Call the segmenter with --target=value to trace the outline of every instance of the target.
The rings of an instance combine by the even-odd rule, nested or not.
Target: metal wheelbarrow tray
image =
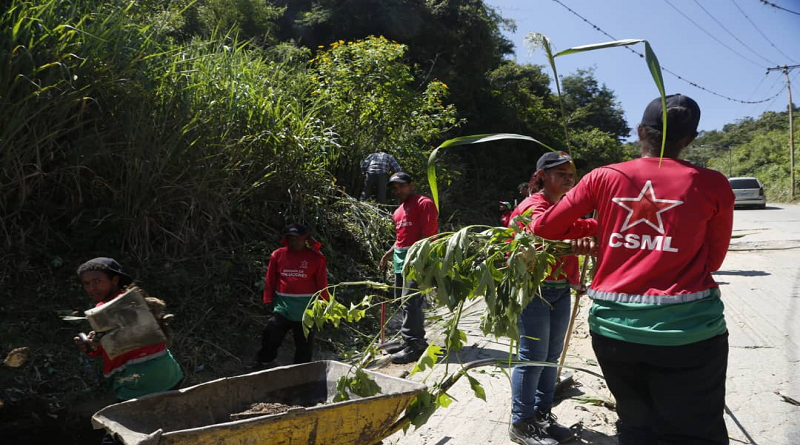
[[[95,429],[105,428],[126,445],[171,445],[175,444],[198,445],[208,444],[253,445],[347,444],[360,445],[374,445],[394,431],[392,426],[415,396],[426,389],[425,385],[365,370],[381,389],[378,395],[363,398],[350,394],[351,400],[333,403],[338,379],[348,374],[352,367],[336,361],[320,361],[305,364],[286,366],[233,377],[220,379],[183,389],[154,394],[109,406],[97,412],[92,419]],[[243,411],[253,403],[272,402],[304,406],[278,414],[268,414],[231,422],[231,415]]]

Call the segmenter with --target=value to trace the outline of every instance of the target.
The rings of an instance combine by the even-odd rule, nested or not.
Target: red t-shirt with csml
[[[558,258],[553,266],[550,274],[544,281],[558,281],[566,279],[570,284],[575,285],[580,284],[580,277],[578,261],[576,255],[570,255]],[[522,214],[529,209],[532,209],[531,214],[532,224],[550,208],[554,205],[541,193],[534,193],[522,201],[514,210],[509,217],[511,222],[514,218]],[[576,239],[594,235],[597,228],[597,221],[593,219],[579,219],[566,228],[564,237],[558,239],[562,240],[571,239]],[[529,231],[533,227],[529,225]]]
[[[717,287],[710,273],[719,269],[727,252],[732,230],[734,196],[726,177],[717,171],[695,166],[683,160],[649,157],[597,168],[584,177],[562,200],[537,219],[533,225],[534,233],[545,238],[560,239],[564,237],[571,222],[597,208],[599,261],[589,293],[593,298],[616,299],[650,295],[675,296],[700,292]]]
[[[429,237],[438,233],[438,212],[434,203],[431,199],[420,195],[414,194],[409,197],[399,205],[393,214],[393,220],[395,225],[396,235],[396,242],[394,247],[399,248],[411,247],[418,240]]]

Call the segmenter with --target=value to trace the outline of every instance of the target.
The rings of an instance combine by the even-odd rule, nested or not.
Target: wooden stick
[[[559,381],[561,373],[566,357],[568,348],[579,306],[580,297],[584,294],[583,288],[585,287],[584,282],[588,264],[590,260],[589,255],[583,255],[584,260],[581,271],[580,280],[580,288],[576,293],[570,319],[562,352],[559,363],[556,382]]]
[[[381,317],[380,324],[381,322],[380,333],[380,338],[381,344],[385,343],[385,335],[386,313],[385,302],[381,302]]]

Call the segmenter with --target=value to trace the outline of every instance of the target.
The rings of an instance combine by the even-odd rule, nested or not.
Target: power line
[[[731,36],[738,42],[752,53],[756,55],[766,62],[775,65],[778,63],[769,60],[764,57],[759,53],[755,51],[740,39],[726,27],[712,14],[696,0],[693,1],[713,20],[725,31]]]
[[[764,4],[793,14],[800,15],[800,12],[796,12],[782,7],[774,3],[766,1],[767,0],[759,0]]]
[[[721,98],[734,102],[746,104],[759,104],[773,100],[777,95],[769,97],[765,99],[757,101],[741,100],[724,95],[708,89],[698,84],[683,77],[667,68],[662,63],[661,68],[665,72],[694,87]],[[567,6],[559,0],[552,0],[561,6],[599,32],[613,40],[619,40],[602,29]],[[623,47],[641,58],[645,58],[644,54],[633,49],[628,46]]]
[[[778,48],[761,30],[749,17],[741,8],[736,2],[735,0],[731,0],[737,8],[744,16],[753,26],[764,38],[772,47],[789,60],[794,61],[793,59]]]
[[[753,64],[760,67],[764,66],[748,58],[732,48],[717,38],[698,24],[687,15],[680,10],[676,7],[668,0],[664,0],[664,2],[674,9],[686,19],[714,40],[735,54]]]
[[[746,100],[751,100],[756,94],[759,90],[764,84],[764,82],[768,77],[770,73],[765,73],[757,85],[753,90],[748,96]],[[743,111],[745,104],[740,104],[737,109],[736,116],[744,114]],[[771,91],[774,85],[769,88],[765,91],[767,92]]]
[[[771,99],[767,105],[759,115],[759,116],[762,115],[771,108],[778,97],[786,88],[786,84],[784,83],[780,89],[778,91]],[[781,80],[779,76],[776,81],[770,89],[770,90],[780,83]]]

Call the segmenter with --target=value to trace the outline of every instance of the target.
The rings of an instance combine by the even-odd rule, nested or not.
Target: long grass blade
[[[551,151],[557,151],[546,144],[532,137],[528,136],[510,133],[498,133],[494,134],[484,134],[464,136],[447,140],[434,149],[429,156],[427,170],[427,175],[433,199],[437,209],[439,209],[438,188],[436,173],[435,162],[440,149],[458,146],[475,144],[509,139],[524,140],[534,142]]]
[[[659,166],[664,154],[667,130],[666,95],[662,70],[656,55],[648,41],[643,39],[625,39],[621,40],[586,45],[569,48],[555,54],[553,58],[561,56],[608,48],[628,46],[640,43],[644,43],[645,49],[645,60],[649,70],[659,92],[662,103],[662,139]],[[554,66],[552,58],[550,63]]]
[[[625,39],[621,40],[579,46],[566,49],[555,54],[554,58],[556,57],[590,51],[607,48],[627,46],[643,42],[647,42],[643,39]]]

